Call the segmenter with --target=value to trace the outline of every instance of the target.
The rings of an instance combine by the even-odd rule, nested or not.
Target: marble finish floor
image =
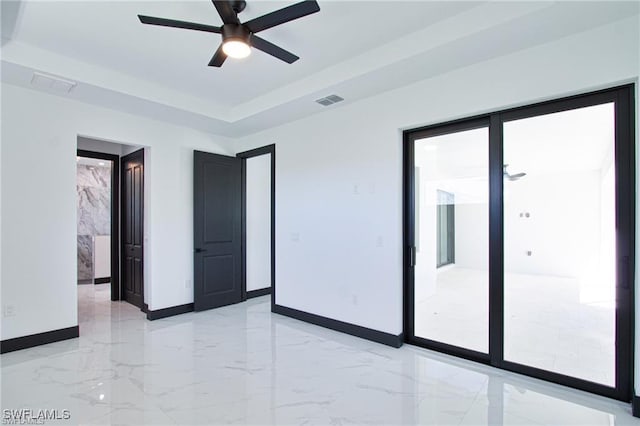
[[[262,424],[333,425],[377,424],[496,425],[640,425],[640,420],[631,417],[629,405],[406,345],[395,349],[270,313],[269,297],[261,297],[242,304],[149,322],[139,310],[125,303],[109,301],[108,286],[79,286],[81,338],[1,355],[1,405],[3,409],[69,409],[71,420],[57,422],[65,424]]]

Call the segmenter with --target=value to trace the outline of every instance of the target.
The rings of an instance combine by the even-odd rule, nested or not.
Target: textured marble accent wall
[[[94,276],[93,253],[93,240],[96,235],[109,235],[111,227],[110,221],[111,207],[111,172],[110,161],[107,166],[90,166],[82,164],[77,164],[77,223],[78,245],[78,281],[92,280]]]
[[[94,276],[93,269],[93,237],[88,235],[77,235],[77,252],[78,274],[78,281],[83,281],[92,280]]]

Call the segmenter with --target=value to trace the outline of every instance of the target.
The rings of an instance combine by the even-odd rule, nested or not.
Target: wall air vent
[[[330,95],[323,98],[317,99],[315,102],[319,103],[320,105],[327,106],[331,105],[335,103],[340,102],[344,100],[345,99],[341,97],[334,94],[335,95]]]
[[[30,84],[41,89],[48,89],[60,93],[69,93],[77,84],[76,82],[53,76],[38,72],[34,72]]]

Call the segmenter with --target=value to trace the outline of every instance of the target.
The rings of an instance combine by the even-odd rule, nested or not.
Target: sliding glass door
[[[443,128],[433,132],[427,131],[417,136],[414,143],[415,203],[416,238],[415,243],[415,336],[433,344],[439,343],[486,354],[488,353],[488,259],[488,217],[489,213],[488,144],[488,121],[478,121],[464,127],[451,127],[442,135]]]
[[[503,151],[505,164],[504,185],[504,360],[610,386],[615,385],[615,348],[616,270],[615,224],[614,103],[603,104],[505,122]]]
[[[406,259],[405,331],[407,342],[562,384],[623,400],[630,398],[633,293],[634,217],[635,195],[632,86],[627,86],[405,132],[405,229]]]

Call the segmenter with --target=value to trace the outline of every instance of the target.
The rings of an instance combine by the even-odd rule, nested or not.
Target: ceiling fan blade
[[[253,34],[251,36],[250,42],[252,46],[264,52],[290,64],[298,60],[299,57],[259,37]]]
[[[248,29],[253,33],[256,33],[267,29],[302,17],[320,11],[320,8],[318,4],[315,0],[309,0],[298,3],[273,12],[251,20],[243,24]]]
[[[212,0],[213,3],[224,24],[240,24],[236,13],[232,7],[231,3],[229,1],[221,0]]]
[[[221,28],[219,27],[183,21],[161,18],[153,17],[142,15],[137,15],[141,23],[146,24],[178,28],[202,31],[221,34]]]
[[[227,55],[223,52],[221,44],[211,59],[208,65],[208,66],[221,67],[223,63],[224,63],[227,57]]]

